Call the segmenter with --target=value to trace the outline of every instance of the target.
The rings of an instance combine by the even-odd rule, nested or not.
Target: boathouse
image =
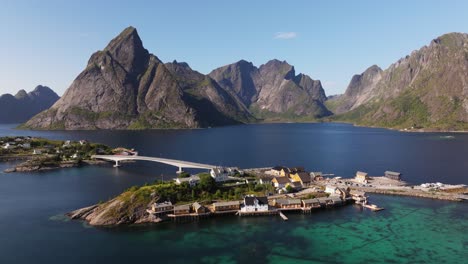
[[[301,204],[302,206],[302,208],[307,209],[316,208],[320,208],[320,203],[318,199],[314,198],[310,199],[303,199]]]
[[[329,199],[330,199],[332,203],[328,205],[339,206],[343,205],[343,201],[340,196],[330,196]]]
[[[273,204],[275,207],[283,209],[300,209],[301,207],[301,200],[299,199],[274,199]]]
[[[389,171],[385,171],[385,177],[395,180],[396,180],[400,181],[401,179],[401,173],[397,172]]]
[[[189,214],[190,212],[190,206],[191,208],[190,204],[185,204],[187,205],[182,205],[174,206],[174,215],[180,215]]]
[[[264,212],[268,211],[268,201],[267,197],[246,196],[245,196],[244,199],[244,205],[241,209],[241,212]]]
[[[221,212],[226,211],[239,210],[240,208],[240,202],[238,201],[227,201],[225,202],[219,202],[213,203],[213,208],[215,212]]]
[[[206,208],[206,207],[202,205],[197,202],[196,202],[192,204],[192,208],[194,213],[199,214],[205,214],[209,212],[208,208]]]
[[[153,203],[153,205],[151,207],[153,212],[155,213],[159,213],[164,212],[171,211],[175,208],[174,207],[170,201],[164,201],[166,202],[158,203]]]

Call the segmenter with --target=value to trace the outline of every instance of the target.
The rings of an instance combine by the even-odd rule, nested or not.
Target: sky
[[[128,26],[133,26],[137,29],[145,47],[165,62],[176,60],[187,62],[193,69],[205,74],[218,67],[244,59],[258,66],[272,59],[284,60],[295,66],[296,73],[303,73],[321,81],[327,95],[343,93],[353,75],[360,73],[375,63],[384,69],[392,63],[429,43],[432,39],[449,32],[468,32],[468,1],[439,1],[433,0],[391,1],[242,1],[199,0],[195,1],[130,1],[108,0],[96,1],[0,0],[0,94],[7,93],[15,94],[19,89],[30,91],[40,84],[49,86],[61,96],[86,65],[88,60],[93,53],[104,48],[110,40]]]

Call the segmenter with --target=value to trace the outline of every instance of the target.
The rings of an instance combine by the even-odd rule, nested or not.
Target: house
[[[301,201],[301,205],[304,209],[319,208],[320,206],[320,201],[318,199],[314,198],[310,199],[304,199]]]
[[[86,140],[80,140],[79,143],[80,145],[84,145],[88,143],[88,141]]]
[[[70,147],[71,145],[71,141],[70,140],[66,140],[64,144],[63,143],[63,147]]]
[[[365,172],[357,171],[356,173],[355,180],[361,183],[368,183],[368,174]]]
[[[315,181],[320,181],[324,179],[322,172],[311,172],[310,174],[311,178]]]
[[[346,200],[347,196],[348,198],[350,193],[350,188],[348,187],[346,188],[338,187],[335,193],[339,195],[343,200]]]
[[[385,171],[385,177],[395,180],[396,180],[400,181],[401,179],[401,173],[397,172],[389,171]]]
[[[276,166],[272,168],[269,172],[270,175],[279,176],[280,176],[282,168],[283,169],[285,169],[285,167],[281,166]]]
[[[300,209],[301,207],[301,200],[299,199],[274,199],[273,204],[275,207],[283,209]]]
[[[244,199],[244,205],[241,209],[241,212],[264,212],[268,211],[268,201],[267,197],[246,196],[245,196]]]
[[[285,177],[289,177],[290,170],[288,169],[290,168],[282,167],[280,171],[280,176]]]
[[[290,174],[290,179],[291,177],[292,182],[299,182],[302,186],[303,187],[309,186],[311,182],[311,178],[309,174],[305,172],[296,172]]]
[[[15,142],[21,142],[24,140],[21,138],[17,138],[16,137]]]
[[[73,159],[77,159],[79,157],[77,153],[75,153],[70,157]]]
[[[266,178],[260,178],[259,181],[260,184],[272,184],[272,181],[270,179]]]
[[[209,212],[208,208],[206,208],[206,207],[202,205],[197,202],[196,202],[192,204],[193,213],[194,211],[197,214],[204,214]]]
[[[164,201],[166,202],[158,203],[153,203],[152,207],[152,211],[156,213],[171,211],[175,208],[174,207],[170,201]]]
[[[214,178],[216,182],[223,182],[228,180],[229,178],[229,173],[227,169],[222,167],[218,167],[211,169],[210,172],[211,177]]]
[[[31,147],[30,143],[24,143],[19,146],[22,147],[24,149],[30,149]]]
[[[305,171],[304,167],[294,167],[289,169],[290,173],[294,173],[305,172]]]
[[[9,142],[7,143],[3,146],[3,149],[13,149],[17,146],[15,146],[13,142],[13,144]]]
[[[182,205],[174,206],[174,215],[181,215],[188,214],[190,213],[191,205],[189,204],[185,204],[187,205]]]
[[[192,176],[185,178],[176,178],[175,181],[176,184],[179,185],[185,182],[186,182],[192,187],[196,186],[200,181],[200,180],[199,176],[194,175],[196,176]]]
[[[274,187],[278,188],[282,188],[286,187],[286,184],[290,182],[290,179],[287,177],[276,177],[271,181]]]
[[[238,201],[228,201],[226,202],[219,202],[213,203],[213,208],[215,212],[229,211],[234,210],[239,210],[240,208],[240,202]]]
[[[325,191],[323,192],[328,193],[331,195],[334,194],[339,194],[340,192],[338,187],[330,185],[328,185],[325,187]]]
[[[42,151],[37,149],[34,149],[33,151],[33,155],[38,155],[42,154]]]
[[[299,182],[288,182],[286,185],[286,189],[289,186],[295,190],[299,190],[302,189],[302,184]]]

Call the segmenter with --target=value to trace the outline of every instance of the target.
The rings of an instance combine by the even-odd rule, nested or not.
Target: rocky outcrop
[[[426,128],[434,130],[468,130],[468,34],[450,33],[433,40],[430,45],[422,48],[399,60],[384,71],[372,67],[362,75],[353,78],[344,96],[340,97],[336,108],[338,113],[346,112],[338,116],[334,119],[352,122],[362,125],[367,125],[397,128]]]
[[[28,93],[24,90],[21,90],[14,96],[10,94],[5,94],[0,96],[0,123],[21,123],[26,121],[43,110],[47,109],[57,101],[59,97],[53,90],[45,86],[39,85],[32,91]]]
[[[144,47],[135,28],[129,27],[110,42],[104,50],[94,53],[89,60],[87,67],[74,81],[60,100],[55,103],[51,108],[37,115],[26,123],[24,127],[39,129],[129,129],[156,128],[191,128],[241,123],[251,118],[250,114],[236,104],[234,98],[214,86],[209,79],[203,78],[188,68],[184,69],[179,65],[165,65],[156,56],[149,53]],[[227,110],[218,107],[224,102]]]
[[[300,74],[296,75],[294,67],[284,61],[272,60],[263,65],[258,68],[249,62],[242,60],[238,62],[216,69],[209,74],[220,86],[235,93],[240,100],[250,109],[255,116],[266,119],[288,119],[305,118],[313,119],[329,115],[330,113],[324,104],[327,99],[320,81],[311,79],[308,75]]]

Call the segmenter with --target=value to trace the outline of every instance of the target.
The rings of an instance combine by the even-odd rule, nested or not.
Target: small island
[[[8,161],[17,160],[24,161],[11,168],[4,171],[7,172],[24,172],[41,171],[62,168],[76,167],[86,164],[100,164],[104,162],[93,160],[91,155],[102,154],[114,154],[122,149],[113,149],[103,144],[89,142],[86,140],[73,141],[69,140],[54,140],[42,138],[26,136],[17,136],[15,137],[0,137],[0,142],[1,146],[0,153],[0,161]]]
[[[401,174],[397,172],[386,171],[383,176],[376,176],[370,177],[367,173],[358,171],[353,178],[336,177],[332,174],[324,174],[320,172],[307,172],[301,167],[290,168],[281,166],[271,168],[246,169],[242,170],[235,168],[212,168],[209,173],[205,172],[193,175],[185,172],[180,173],[177,178],[169,181],[159,181],[141,186],[133,186],[116,197],[104,202],[74,211],[66,215],[72,219],[81,219],[94,226],[112,226],[128,224],[156,223],[171,220],[175,221],[190,220],[219,215],[253,216],[258,215],[280,215],[283,220],[287,220],[286,212],[311,213],[316,210],[325,208],[338,207],[353,203],[373,211],[379,211],[384,209],[370,203],[366,193],[375,193],[410,196],[457,201],[466,200],[468,191],[466,185],[430,184],[423,184],[419,186],[411,186],[401,180]]]

